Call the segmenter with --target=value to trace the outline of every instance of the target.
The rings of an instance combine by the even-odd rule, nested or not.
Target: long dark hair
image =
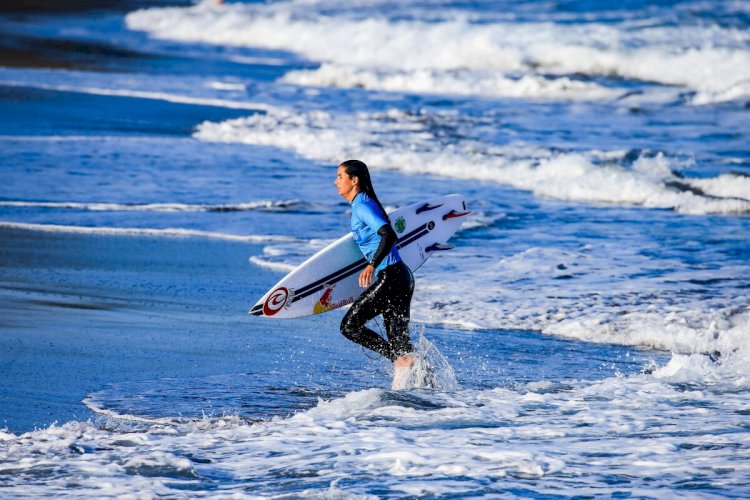
[[[374,190],[368,168],[365,163],[359,160],[348,160],[341,163],[340,166],[344,167],[345,171],[350,178],[355,177],[359,179],[360,192],[364,193],[373,200],[374,200],[382,212],[387,222],[390,224],[390,220],[383,206],[379,200]]]

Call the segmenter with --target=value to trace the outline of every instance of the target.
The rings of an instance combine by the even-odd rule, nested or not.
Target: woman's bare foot
[[[412,354],[405,354],[396,359],[394,363],[395,368],[410,368],[414,362]]]
[[[394,378],[392,384],[392,390],[396,390],[403,389],[409,375],[409,370],[414,364],[414,359],[412,354],[407,354],[401,356],[394,361]]]

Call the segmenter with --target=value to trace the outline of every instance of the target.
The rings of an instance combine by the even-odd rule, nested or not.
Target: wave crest
[[[155,8],[133,12],[125,18],[129,29],[144,31],[157,38],[292,51],[318,62],[353,68],[347,76],[337,76],[334,82],[339,85],[363,84],[367,88],[389,87],[413,92],[420,83],[406,83],[397,75],[374,78],[378,71],[424,71],[421,75],[432,74],[433,82],[420,84],[431,88],[441,82],[457,83],[451,72],[469,70],[492,72],[493,76],[483,77],[497,88],[509,87],[503,73],[527,74],[538,83],[545,73],[562,77],[571,74],[621,78],[683,86],[695,92],[693,104],[703,104],[747,96],[750,89],[743,82],[750,80],[750,35],[741,30],[714,26],[640,26],[632,22],[605,24],[589,22],[572,23],[495,21],[487,23],[475,22],[465,15],[428,21],[333,15],[322,7],[318,13],[312,4],[305,9],[293,2],[265,6],[227,5],[219,9],[206,2],[189,8]],[[330,79],[330,65],[316,72],[295,74],[287,78],[303,84]],[[458,86],[459,93],[473,93],[471,87],[462,82]],[[567,89],[574,95],[581,90],[577,85],[566,84]],[[476,91],[480,94],[487,92],[487,82],[481,82]],[[543,87],[537,96],[542,97],[551,90]],[[513,92],[518,95],[520,84]]]
[[[509,144],[501,147],[474,139],[470,130],[458,130],[448,143],[440,131],[442,127],[455,126],[453,113],[409,113],[393,109],[384,113],[358,113],[352,116],[338,115],[320,111],[294,113],[280,109],[266,113],[219,123],[205,122],[196,129],[195,137],[204,141],[241,143],[276,147],[293,151],[301,156],[325,163],[333,163],[344,157],[366,157],[374,168],[396,169],[409,174],[427,174],[455,178],[497,182],[555,199],[600,203],[607,203],[671,209],[685,214],[750,214],[750,190],[746,183],[734,183],[723,178],[689,179],[674,172],[674,162],[661,153],[653,155],[641,153],[633,162],[632,153],[619,151],[559,152],[527,144]],[[701,192],[700,186],[705,186],[706,192]]]
[[[57,202],[33,201],[0,201],[0,207],[68,209],[90,211],[132,211],[155,212],[228,212],[251,211],[257,210],[262,211],[279,211],[291,208],[298,208],[302,203],[298,200],[275,201],[269,200],[253,201],[253,202],[222,204],[194,204],[172,203],[111,203]]]
[[[34,231],[54,232],[78,234],[112,235],[119,236],[147,236],[170,237],[194,237],[246,242],[250,243],[273,242],[288,242],[297,241],[296,238],[280,235],[240,235],[181,228],[142,228],[108,227],[101,226],[97,227],[47,224],[24,223],[5,221],[0,221],[0,228]]]

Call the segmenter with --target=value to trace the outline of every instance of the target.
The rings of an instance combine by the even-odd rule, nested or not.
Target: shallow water
[[[203,4],[143,9],[1,14],[5,52],[0,61],[0,172],[0,367],[4,378],[0,404],[0,487],[4,498],[30,495],[271,497],[521,496],[748,497],[749,366],[750,136],[750,11],[743,2],[414,2],[317,0],[298,2]],[[419,268],[412,310],[414,338],[445,356],[437,388],[390,391],[391,368],[337,334],[342,311],[297,320],[273,321],[250,317],[246,310],[287,271],[346,231],[349,214],[333,187],[334,165],[354,156],[371,166],[379,195],[389,209],[455,191],[464,195],[472,212],[447,251]]]

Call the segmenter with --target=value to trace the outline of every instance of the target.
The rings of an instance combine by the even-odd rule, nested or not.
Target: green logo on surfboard
[[[404,218],[405,217],[398,217],[395,222],[395,228],[398,233],[403,233],[406,228],[406,222]]]

